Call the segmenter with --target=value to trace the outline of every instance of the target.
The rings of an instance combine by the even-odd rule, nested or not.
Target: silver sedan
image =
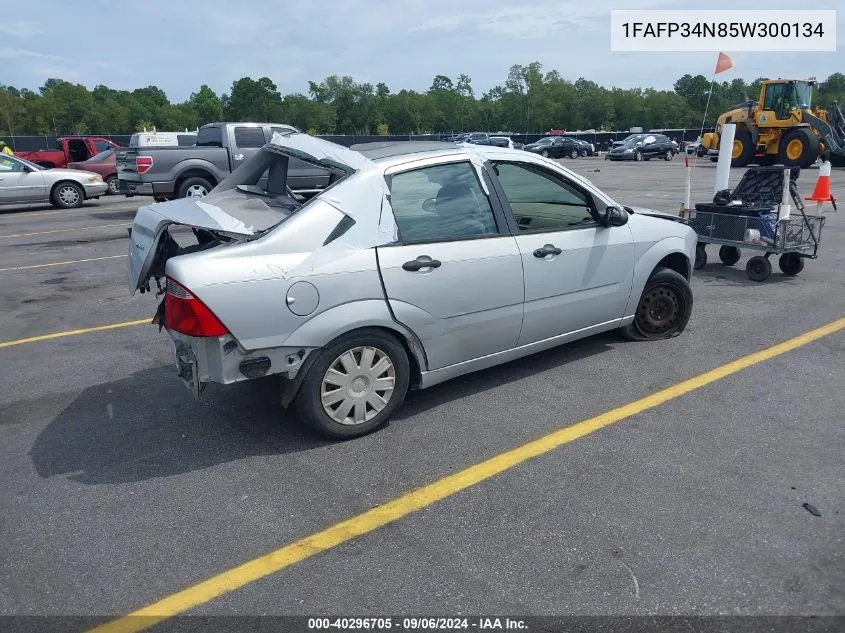
[[[59,208],[72,208],[81,206],[86,199],[97,198],[106,194],[108,187],[99,174],[85,171],[65,169],[47,169],[18,157],[0,154],[0,204],[33,203],[48,202]]]
[[[423,142],[372,143],[347,148],[300,133],[279,134],[202,199],[182,199],[139,208],[129,239],[129,290],[165,294],[153,320],[173,338],[178,376],[197,398],[209,382],[228,384],[274,374],[282,377],[282,405],[294,404],[298,414],[322,435],[349,439],[385,424],[410,389],[420,388],[614,328],[634,340],[655,340],[680,335],[690,318],[693,301],[689,283],[697,240],[695,232],[675,216],[624,206],[554,160],[508,148]],[[308,202],[298,199],[286,185],[287,166],[292,157],[333,171],[333,184]]]

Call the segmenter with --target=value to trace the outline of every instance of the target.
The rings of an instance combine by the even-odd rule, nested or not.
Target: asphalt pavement
[[[322,441],[280,408],[273,378],[224,388],[212,385],[196,403],[176,378],[169,336],[144,323],[157,307],[151,295],[128,296],[125,233],[141,200],[113,197],[90,202],[80,209],[59,212],[50,207],[0,208],[0,463],[0,615],[91,615],[101,619],[122,615],[474,464],[845,316],[845,212],[829,213],[818,258],[794,278],[776,271],[766,283],[749,282],[743,269],[748,253],[734,268],[712,263],[693,274],[694,316],[682,337],[655,343],[627,343],[614,334],[601,335],[411,394],[389,426],[369,436],[341,444]],[[845,492],[842,450],[845,440],[844,329],[579,438],[400,519],[193,608],[190,614],[546,614],[845,615]],[[594,158],[561,161],[624,203],[676,212],[683,197],[683,162],[616,163]],[[701,160],[694,171],[693,201],[711,199],[716,166]],[[845,200],[845,171],[833,170],[834,195]],[[112,329],[49,338],[44,335],[110,325]],[[808,196],[817,173],[806,169],[799,182]]]

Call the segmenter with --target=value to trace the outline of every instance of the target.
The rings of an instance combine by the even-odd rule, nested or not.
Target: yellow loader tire
[[[744,167],[750,164],[754,157],[755,150],[752,139],[751,133],[747,130],[736,130],[732,151],[731,167]]]
[[[808,128],[794,128],[784,133],[779,146],[778,163],[788,167],[795,167],[806,168],[813,164],[819,156],[819,138]]]

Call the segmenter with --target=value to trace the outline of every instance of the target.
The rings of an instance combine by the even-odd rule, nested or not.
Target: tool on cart
[[[779,255],[779,268],[785,275],[795,276],[803,270],[805,258],[816,259],[825,217],[820,215],[807,215],[797,185],[800,168],[756,167],[748,170],[733,191],[727,189],[716,192],[712,203],[695,203],[695,209],[685,211],[686,220],[699,236],[694,269],[702,269],[707,263],[706,244],[720,244],[719,256],[722,263],[729,266],[735,264],[741,257],[741,247],[765,253],[751,257],[746,266],[746,273],[751,280],[763,281],[770,276],[772,269],[769,257],[774,254]]]

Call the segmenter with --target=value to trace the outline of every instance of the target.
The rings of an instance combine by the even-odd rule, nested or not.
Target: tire
[[[201,197],[199,192],[203,191],[202,196],[206,195],[213,187],[209,181],[200,177],[190,177],[183,181],[179,187],[177,194],[179,198],[183,198],[195,196]]]
[[[387,422],[394,410],[402,404],[408,388],[410,377],[410,366],[407,354],[401,343],[393,336],[379,330],[367,329],[344,335],[326,347],[307,372],[294,402],[297,413],[319,434],[330,439],[349,439],[370,433]],[[378,410],[368,398],[375,396],[384,400],[390,383],[386,381],[380,394],[374,388],[376,379],[385,380],[392,378],[392,385],[382,409]],[[376,370],[387,359],[387,367],[376,375],[362,370],[359,374],[355,373],[366,361],[369,356]],[[340,400],[329,398],[329,404],[323,405],[323,395],[336,392],[347,392]],[[352,407],[343,421],[339,421],[329,413],[334,412],[338,417],[344,413],[341,409],[347,405]],[[336,384],[337,380],[345,380],[341,376],[347,376],[347,388]],[[337,377],[335,382],[327,378],[331,372]],[[363,421],[354,421],[355,414],[363,417]],[[352,372],[346,369],[350,360],[353,364]],[[355,395],[350,395],[349,390],[355,391]],[[342,359],[345,355],[347,364]]]
[[[581,150],[578,154],[582,157],[587,157],[588,155],[588,150]]]
[[[691,315],[693,303],[692,291],[686,279],[676,271],[666,268],[660,268],[655,271],[647,282],[637,307],[634,321],[623,329],[623,335],[632,340],[661,340],[675,337],[682,333],[687,325]]]
[[[642,161],[644,157],[641,151],[637,150],[634,154],[634,160],[637,161]]]
[[[754,256],[747,262],[746,269],[746,274],[750,280],[760,282],[764,281],[771,275],[772,269],[771,264],[767,257],[761,256]]]
[[[548,150],[542,150],[541,153],[542,156],[547,158],[549,157],[549,153]]]
[[[731,167],[744,167],[750,164],[754,158],[755,148],[750,131],[744,129],[736,131],[733,143]]]
[[[664,160],[668,162],[669,161],[671,161],[674,155],[674,154],[671,150],[667,150],[664,155]]]
[[[785,275],[794,276],[800,273],[804,267],[804,258],[800,257],[797,253],[785,253],[780,256],[778,264],[780,269]]]
[[[741,257],[741,252],[739,248],[731,246],[723,245],[719,251],[719,256],[722,263],[727,266],[731,266],[737,263]]]
[[[56,184],[53,188],[50,198],[53,205],[61,209],[68,209],[81,207],[85,199],[84,189],[80,185],[74,182],[65,181]]]
[[[696,156],[700,158],[706,156],[707,152],[707,148],[702,145],[699,145],[696,149]]]
[[[819,138],[808,128],[792,128],[782,138],[779,146],[778,157],[778,163],[788,167],[797,166],[803,168],[808,167],[814,163],[819,156]]]
[[[579,153],[577,149],[573,149],[569,154],[569,158],[571,159],[575,159],[578,158],[579,154]]]
[[[696,248],[696,253],[694,265],[694,270],[699,270],[705,267],[707,262],[707,255],[706,250],[704,245],[699,243]]]
[[[117,176],[109,176],[106,180],[106,184],[109,186],[107,195],[117,195],[120,193],[120,189],[119,180]]]

